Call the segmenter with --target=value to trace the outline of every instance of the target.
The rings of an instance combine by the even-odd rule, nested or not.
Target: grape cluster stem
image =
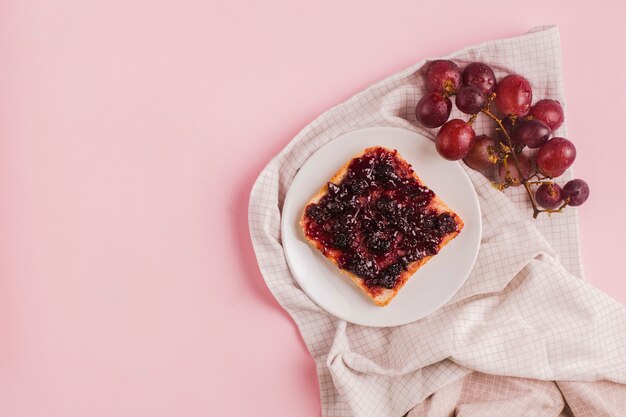
[[[531,184],[538,184],[549,183],[552,181],[542,181],[549,178],[543,177],[536,173],[529,178],[524,178],[522,174],[522,170],[519,163],[510,137],[502,123],[501,119],[492,113],[489,105],[495,94],[493,94],[486,107],[481,110],[481,112],[493,120],[498,125],[499,129],[506,139],[508,145],[511,150],[510,155],[512,155],[513,161],[520,177],[520,182],[524,187],[530,199],[533,210],[533,218],[536,219],[540,213],[544,212],[549,214],[552,213],[561,213],[563,209],[567,206],[567,202],[564,202],[563,205],[556,209],[539,209],[537,202],[531,188]],[[534,177],[535,175],[540,181],[529,181],[529,179]]]

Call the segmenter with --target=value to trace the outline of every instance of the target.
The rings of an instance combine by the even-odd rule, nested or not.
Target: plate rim
[[[463,169],[458,161],[448,161],[455,163],[457,168],[463,175],[471,187],[473,200],[478,211],[478,243],[472,259],[471,265],[465,276],[454,289],[449,297],[445,300],[433,307],[430,311],[423,315],[405,320],[399,320],[391,324],[373,324],[347,317],[335,310],[331,311],[319,303],[314,296],[310,294],[299,278],[295,270],[291,256],[286,248],[284,240],[288,226],[284,208],[286,204],[294,182],[300,173],[302,168],[318,153],[335,142],[347,136],[367,131],[386,131],[393,130],[420,136],[426,140],[430,140],[419,132],[399,127],[385,126],[373,126],[357,129],[345,132],[331,139],[323,145],[311,153],[307,159],[301,164],[293,178],[286,192],[281,209],[281,221],[280,228],[282,249],[289,268],[290,272],[300,288],[314,304],[326,312],[341,320],[358,325],[377,328],[394,327],[409,324],[429,316],[447,304],[458,292],[466,282],[474,268],[480,251],[483,230],[482,219],[482,211],[476,190],[467,172]],[[342,278],[340,272],[337,272],[338,278]],[[299,234],[303,237],[301,229]],[[308,242],[304,241],[304,243],[310,246]]]

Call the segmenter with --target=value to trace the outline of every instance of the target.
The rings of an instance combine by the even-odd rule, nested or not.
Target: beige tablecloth
[[[523,189],[510,189],[503,193],[496,191],[483,175],[468,169],[468,173],[475,186],[483,213],[483,233],[478,261],[466,284],[446,306],[418,322],[394,328],[369,328],[342,321],[320,309],[299,287],[288,268],[281,245],[280,222],[284,196],[299,167],[322,145],[344,133],[365,127],[390,126],[417,131],[432,138],[435,131],[423,128],[415,122],[414,107],[424,93],[423,70],[426,59],[370,87],[328,111],[306,126],[262,171],[251,192],[249,211],[250,232],[260,268],[271,292],[294,319],[318,368],[323,416],[379,417],[384,416],[464,416],[626,416],[626,367],[626,311],[623,306],[583,281],[576,210],[534,221]],[[490,64],[499,78],[508,73],[521,73],[531,81],[535,98],[554,98],[565,104],[562,85],[559,35],[557,27],[543,27],[514,38],[491,41],[447,55],[461,65],[478,60]],[[492,122],[479,117],[475,125],[478,133],[492,129]],[[568,136],[564,125],[557,134]],[[563,179],[572,178],[569,171]]]

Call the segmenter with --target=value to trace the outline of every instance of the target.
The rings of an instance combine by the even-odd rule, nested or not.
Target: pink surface
[[[626,151],[622,126],[626,59],[616,48],[626,38],[622,5],[588,8],[588,2],[526,2],[524,7],[470,7],[461,2],[419,4],[413,0],[379,6],[381,2],[252,2],[227,5],[196,0],[177,2],[157,0],[65,1],[7,0],[0,4],[0,416],[26,417],[320,415],[315,369],[293,324],[267,291],[255,262],[247,230],[247,203],[250,187],[263,165],[316,115],[373,82],[424,57],[435,56],[480,41],[517,34],[542,23],[558,23],[562,35],[569,132],[580,153],[575,172],[592,184],[592,200],[580,210],[584,260],[588,279],[626,305],[626,283],[623,276],[626,216],[612,217],[625,205],[622,158]]]

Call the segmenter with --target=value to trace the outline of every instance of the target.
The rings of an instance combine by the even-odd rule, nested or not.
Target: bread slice
[[[432,215],[447,214],[448,226],[444,232],[439,233],[440,240],[436,248],[436,254],[425,256],[406,265],[397,277],[391,287],[387,286],[372,285],[371,279],[368,286],[368,280],[342,267],[340,261],[342,256],[345,252],[340,249],[332,247],[310,232],[309,228],[314,220],[307,215],[307,209],[313,205],[316,205],[329,194],[329,183],[341,186],[349,172],[352,162],[371,155],[385,153],[386,157],[393,158],[396,169],[395,173],[401,175],[405,180],[425,188],[430,192],[409,164],[394,150],[378,146],[365,149],[347,162],[306,204],[300,222],[305,237],[310,244],[321,252],[324,256],[338,267],[340,272],[349,278],[378,306],[386,306],[395,297],[411,276],[442,249],[446,245],[459,234],[464,225],[461,218],[437,196],[433,193],[430,202],[423,208],[423,212]],[[454,230],[447,231],[451,218],[454,222]],[[369,205],[370,197],[366,192],[366,197]],[[394,193],[393,188],[386,193]],[[355,235],[350,238],[355,239]]]

